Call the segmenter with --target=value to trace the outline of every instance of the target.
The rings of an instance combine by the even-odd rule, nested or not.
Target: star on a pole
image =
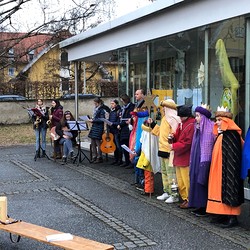
[[[158,96],[156,95],[151,95],[151,93],[150,93],[144,97],[145,102],[144,105],[145,106],[147,106],[150,111],[152,107],[155,111],[157,108],[157,107],[154,102],[154,99]]]

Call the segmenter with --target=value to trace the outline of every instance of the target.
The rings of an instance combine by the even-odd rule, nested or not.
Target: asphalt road
[[[210,223],[211,217],[201,218],[196,217],[190,213],[190,209],[182,210],[175,204],[166,204],[155,198],[161,192],[160,175],[155,176],[156,185],[155,194],[151,197],[145,197],[131,185],[134,177],[133,170],[110,165],[111,160],[100,164],[90,164],[86,158],[78,165],[71,163],[62,166],[60,160],[55,161],[44,158],[39,158],[34,162],[34,145],[24,146],[4,147],[0,148],[0,195],[6,195],[8,199],[8,214],[13,218],[62,231],[108,244],[114,245],[115,249],[137,249],[141,250],[184,249],[250,249],[250,236],[249,203],[243,204],[243,214],[239,217],[240,225],[232,229],[223,229]],[[6,250],[13,249],[23,250],[58,249],[54,247],[22,237],[20,242],[15,244],[10,242],[8,233],[0,231],[0,249]],[[51,150],[50,145],[47,151]]]

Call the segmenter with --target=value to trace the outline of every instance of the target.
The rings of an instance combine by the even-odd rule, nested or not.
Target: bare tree
[[[104,6],[112,6],[113,0],[95,0],[91,1],[81,0],[72,0],[67,2],[71,8],[64,12],[57,11],[54,13],[51,11],[50,0],[37,0],[40,6],[41,16],[38,17],[39,22],[34,23],[34,25],[29,27],[27,31],[20,33],[20,25],[15,18],[18,13],[22,11],[22,9],[27,8],[27,4],[35,3],[36,0],[0,0],[0,32],[12,32],[13,34],[10,38],[6,39],[2,36],[0,40],[0,69],[3,69],[21,58],[26,54],[40,46],[46,46],[55,44],[72,35],[78,34],[91,27],[91,28],[96,26],[104,20],[97,18],[93,18],[96,16],[108,17],[112,8],[108,7],[108,12]],[[9,60],[9,51],[23,40],[29,37],[41,35],[42,34],[46,34],[50,36],[49,40],[44,41],[44,44],[33,44],[33,47],[29,47],[27,51],[23,51]],[[31,25],[33,20],[29,20]],[[60,0],[57,0],[59,5]]]

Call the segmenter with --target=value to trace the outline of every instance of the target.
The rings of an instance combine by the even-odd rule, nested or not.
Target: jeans
[[[73,149],[72,140],[70,139],[61,138],[59,142],[59,144],[63,145],[63,156],[67,156],[66,157],[70,154],[69,153],[73,151]]]
[[[101,142],[101,140],[96,139],[92,139],[91,137],[91,144],[92,158],[102,158],[102,152],[100,148]]]
[[[43,151],[44,150],[45,152],[46,148],[46,135],[47,129],[45,128],[41,128],[39,129],[35,129],[36,143],[36,151],[40,150],[39,149],[40,144]],[[40,135],[39,133],[40,130]]]

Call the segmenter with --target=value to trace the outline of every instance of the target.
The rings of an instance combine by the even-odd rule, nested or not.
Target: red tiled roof
[[[26,37],[28,33],[18,33],[0,32],[0,44],[1,50],[6,50],[6,53],[8,53],[9,49],[13,48],[14,50],[14,56],[16,57],[20,57],[22,58],[18,61],[27,61],[26,55],[28,51],[34,51],[34,56],[35,56],[41,52],[51,41],[53,37],[52,35],[44,34],[32,34],[28,37]]]

